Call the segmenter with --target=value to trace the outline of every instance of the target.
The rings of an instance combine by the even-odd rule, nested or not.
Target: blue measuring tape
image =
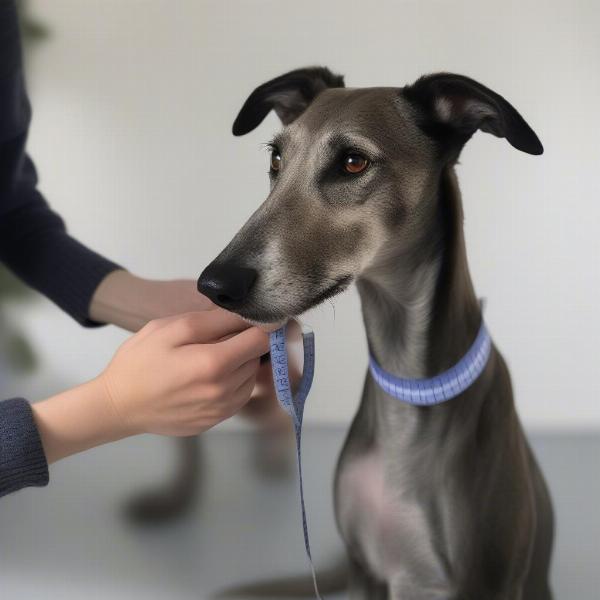
[[[302,333],[304,362],[303,367],[303,372],[296,394],[292,392],[289,376],[288,360],[286,342],[286,325],[270,334],[270,350],[273,378],[277,399],[282,407],[292,419],[295,432],[302,521],[305,549],[309,561],[316,597],[322,600],[317,583],[316,573],[311,553],[305,504],[304,498],[301,453],[301,441],[304,406],[313,381],[315,361],[314,354],[315,350],[314,333]]]

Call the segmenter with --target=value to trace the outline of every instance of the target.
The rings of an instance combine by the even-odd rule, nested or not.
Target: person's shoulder
[[[30,121],[31,111],[25,87],[20,37],[20,30],[17,10],[14,0],[0,0],[0,142],[11,139],[26,132]]]
[[[15,2],[12,0],[0,0],[0,78],[3,79],[10,76],[16,70],[20,70],[21,66],[21,56],[20,33],[18,14]]]

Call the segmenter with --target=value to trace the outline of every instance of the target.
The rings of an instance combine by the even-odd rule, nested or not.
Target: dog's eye
[[[277,172],[280,170],[281,166],[281,156],[278,150],[273,150],[271,153],[270,163],[270,167],[272,172]]]
[[[343,166],[346,173],[353,174],[358,174],[364,171],[368,167],[369,163],[367,158],[357,153],[349,153],[344,157],[343,162]]]

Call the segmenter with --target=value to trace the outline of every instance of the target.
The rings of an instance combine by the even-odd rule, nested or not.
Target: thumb
[[[178,346],[197,343],[212,343],[229,335],[234,334],[250,327],[250,325],[238,316],[222,309],[212,309],[203,311],[187,313],[173,318],[165,327],[165,334],[173,345]]]

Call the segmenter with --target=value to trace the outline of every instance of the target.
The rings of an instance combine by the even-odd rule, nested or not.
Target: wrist
[[[152,317],[152,310],[148,305],[151,296],[148,289],[148,281],[136,276],[125,270],[116,270],[107,275],[99,285],[92,299],[90,306],[90,319],[104,323],[111,323],[131,331],[137,331],[147,323]]]
[[[121,417],[108,397],[101,380],[97,378],[77,387],[32,405],[35,422],[39,430],[48,464],[66,457],[100,445],[127,437],[135,433]]]
[[[101,404],[102,408],[106,415],[107,423],[110,423],[112,430],[118,435],[118,439],[140,434],[145,432],[144,428],[136,424],[134,419],[135,411],[127,411],[117,399],[114,388],[111,384],[109,376],[104,372],[88,383],[96,388],[95,396]]]

